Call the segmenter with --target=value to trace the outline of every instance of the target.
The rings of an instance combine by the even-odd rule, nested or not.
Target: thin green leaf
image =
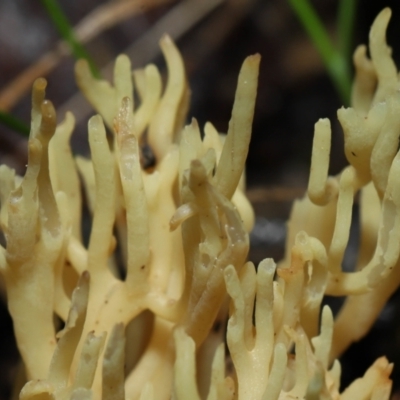
[[[353,33],[354,23],[357,6],[357,0],[340,0],[339,4],[337,20],[338,38],[338,47],[340,52],[346,59],[350,61],[353,44]]]
[[[350,72],[347,61],[339,51],[334,47],[324,26],[314,9],[308,0],[289,0],[290,5],[298,17],[307,33],[317,49],[328,72],[343,102],[347,105],[349,104],[351,88]]]
[[[28,137],[29,135],[30,130],[29,126],[17,118],[13,116],[12,115],[2,111],[0,111],[0,123],[23,135]]]
[[[100,73],[98,69],[95,65],[90,56],[86,50],[82,45],[76,38],[72,27],[56,0],[41,0],[42,3],[50,17],[57,29],[61,37],[68,43],[75,58],[78,59],[83,58],[87,60],[94,76],[98,78],[100,77]]]

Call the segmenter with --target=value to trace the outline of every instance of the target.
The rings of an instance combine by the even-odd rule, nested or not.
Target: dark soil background
[[[247,167],[248,193],[257,213],[256,228],[252,235],[251,260],[258,262],[265,257],[274,257],[277,261],[282,257],[285,234],[285,223],[293,200],[304,192],[307,182],[314,123],[321,117],[330,117],[333,129],[333,141],[331,155],[331,173],[336,174],[345,166],[342,133],[336,121],[336,110],[342,105],[317,53],[285,0],[226,0],[205,15],[200,11],[203,0],[181,2],[165,0],[161,6],[147,8],[145,0],[142,12],[109,28],[89,42],[86,47],[97,65],[105,68],[116,55],[129,49],[134,68],[152,61],[164,69],[164,63],[157,49],[157,42],[162,33],[167,32],[174,36],[185,61],[192,93],[192,102],[188,118],[196,117],[202,127],[208,119],[221,131],[226,131],[230,115],[237,78],[241,63],[247,55],[258,52],[262,55],[259,87],[252,139]],[[28,92],[13,103],[2,100],[6,87],[45,54],[58,48],[59,36],[39,1],[21,0],[0,0],[0,107],[28,123],[30,118],[30,98]],[[352,347],[342,359],[343,388],[365,372],[366,368],[378,357],[384,354],[400,366],[400,296],[396,293],[383,312],[368,337]],[[74,59],[67,55],[51,72],[45,75],[49,82],[47,96],[60,111],[59,119],[69,107],[77,116],[78,122],[73,141],[74,153],[87,155],[86,120],[93,112],[77,94],[73,71]],[[354,44],[367,43],[369,27],[377,13],[385,6],[392,7],[393,15],[388,34],[388,41],[392,47],[395,60],[400,64],[400,1],[392,0],[386,2],[359,0],[354,32]],[[0,303],[0,400],[8,399],[18,357],[12,334],[12,326],[3,298]],[[17,133],[0,125],[0,162],[12,166],[22,175],[26,162],[26,139]],[[70,21],[75,25],[97,7],[106,2],[93,0],[58,0]],[[334,38],[337,0],[313,0],[314,5]],[[393,375],[394,383],[394,398],[400,398],[400,367],[395,367]],[[350,244],[348,254],[355,253]],[[106,67],[105,76],[111,75]]]

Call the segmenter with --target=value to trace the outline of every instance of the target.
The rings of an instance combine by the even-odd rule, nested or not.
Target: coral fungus
[[[399,286],[400,196],[400,157],[397,151],[400,125],[398,75],[384,38],[391,11],[385,8],[377,18],[370,32],[370,60],[363,45],[356,50],[354,58],[356,75],[353,91],[353,107],[337,111],[345,136],[345,151],[349,164],[338,176],[328,177],[331,126],[327,119],[316,123],[308,194],[294,204],[289,224],[286,256],[277,267],[272,259],[264,259],[257,267],[246,261],[254,215],[244,193],[243,172],[250,139],[258,77],[259,55],[248,56],[240,70],[228,135],[220,135],[211,123],[207,123],[202,134],[196,120],[185,126],[190,94],[181,57],[173,42],[166,36],[159,42],[168,66],[168,80],[163,91],[160,74],[154,64],[132,73],[129,59],[121,54],[115,63],[113,84],[93,78],[86,62],[80,60],[75,67],[78,86],[99,114],[89,119],[88,130],[91,158],[73,157],[69,144],[75,118],[68,112],[63,123],[56,127],[56,114],[51,102],[45,99],[46,80],[38,79],[33,86],[28,168],[22,179],[6,166],[0,167],[0,221],[7,243],[0,253],[0,270],[6,282],[8,304],[27,380],[20,392],[20,400],[145,399],[264,399],[389,399],[391,365],[383,356],[343,392],[340,388],[340,363],[336,358],[354,341],[365,335],[390,295]],[[341,265],[349,237],[353,200],[361,192],[361,240],[358,262],[353,272],[343,272]],[[82,238],[82,185],[92,219],[89,244],[85,248]],[[348,297],[335,320],[328,306],[321,307],[324,294]],[[155,166],[148,167],[142,151],[148,145],[155,156]],[[64,323],[60,331],[53,314]]]

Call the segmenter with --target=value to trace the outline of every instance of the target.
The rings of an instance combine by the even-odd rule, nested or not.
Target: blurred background
[[[314,46],[287,0],[189,0],[183,1],[161,0],[58,0],[59,5],[74,28],[75,35],[83,44],[104,77],[110,79],[114,57],[121,53],[130,55],[134,69],[152,61],[165,71],[165,66],[158,47],[159,38],[166,32],[175,40],[183,56],[192,93],[191,107],[187,118],[197,117],[201,127],[209,120],[222,132],[226,132],[231,111],[238,72],[245,57],[258,51],[262,56],[258,95],[247,169],[248,195],[256,210],[257,222],[251,237],[252,246],[250,260],[257,262],[266,257],[281,258],[284,250],[285,226],[293,200],[304,193],[307,183],[314,123],[320,118],[330,117],[332,126],[331,174],[336,174],[345,166],[342,133],[336,119],[336,111],[342,103]],[[69,109],[76,115],[77,125],[72,141],[75,154],[88,155],[86,122],[94,112],[78,92],[74,79],[74,59],[67,44],[63,42],[42,2],[27,0],[0,0],[0,111],[10,113],[28,126],[30,118],[30,90],[33,80],[42,75],[48,80],[47,97],[56,105],[59,121]],[[343,359],[343,388],[352,380],[361,375],[376,358],[384,354],[400,366],[399,297],[397,293],[387,306],[368,337],[350,349]],[[351,47],[367,42],[369,28],[375,16],[385,6],[392,7],[393,15],[387,38],[398,66],[400,55],[400,2],[393,0],[385,2],[358,0]],[[0,301],[0,400],[8,399],[18,357],[5,304]],[[6,163],[23,175],[27,156],[26,137],[4,125],[0,125],[0,164]],[[333,41],[337,33],[336,21],[338,0],[315,0],[311,1]],[[394,367],[394,399],[400,384],[399,367]],[[350,244],[348,251],[350,259],[352,251]]]

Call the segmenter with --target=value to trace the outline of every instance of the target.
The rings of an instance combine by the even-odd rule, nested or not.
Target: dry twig
[[[171,0],[122,0],[120,1],[111,1],[94,9],[93,11],[79,22],[74,29],[75,34],[80,42],[86,43],[92,40],[106,30],[140,13],[165,3],[171,2]],[[69,46],[64,41],[60,41],[55,47],[55,49],[45,54],[34,64],[27,68],[20,74],[0,92],[0,109],[4,111],[8,111],[14,107],[18,102],[31,88],[33,81],[39,77],[48,75],[59,63],[64,57],[71,54]]]

